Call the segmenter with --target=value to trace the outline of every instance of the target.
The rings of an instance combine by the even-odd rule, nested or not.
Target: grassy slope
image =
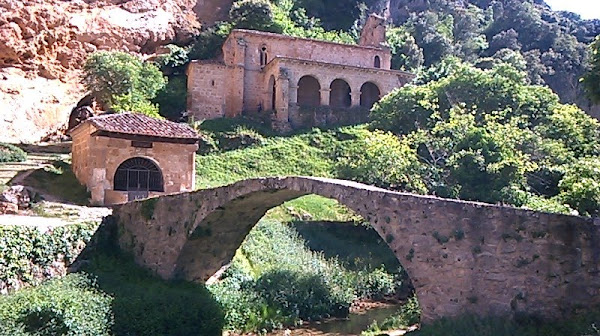
[[[203,188],[219,186],[250,178],[269,176],[307,175],[327,177],[331,176],[332,164],[325,150],[311,145],[305,138],[299,137],[271,139],[264,145],[222,153],[199,156],[196,162],[197,180],[197,188]]]
[[[90,196],[85,187],[80,184],[71,169],[70,163],[62,161],[55,161],[53,165],[45,169],[39,169],[35,171],[24,180],[24,184],[38,190],[45,195],[50,195],[60,201],[80,205],[88,205]]]

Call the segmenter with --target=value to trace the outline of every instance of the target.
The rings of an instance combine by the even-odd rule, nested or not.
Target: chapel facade
[[[270,113],[273,123],[282,128],[302,126],[301,109],[327,107],[353,113],[368,111],[375,102],[395,88],[403,86],[414,78],[413,74],[391,69],[391,51],[385,44],[385,23],[383,18],[372,14],[365,23],[358,46],[311,39],[291,37],[279,34],[239,29],[233,30],[223,45],[221,58],[214,60],[192,61],[188,68],[188,115],[199,121],[224,117],[235,117],[245,114]]]
[[[187,125],[163,120],[158,120],[138,113],[122,113],[101,115],[87,119],[69,132],[72,138],[72,169],[79,182],[89,190],[91,205],[113,205],[150,197],[195,190],[195,154],[198,147],[198,134]]]

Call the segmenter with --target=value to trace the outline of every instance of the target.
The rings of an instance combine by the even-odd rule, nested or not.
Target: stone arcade
[[[278,34],[240,29],[233,30],[223,45],[221,60],[195,61],[188,66],[188,114],[198,120],[212,119],[222,117],[234,117],[244,114],[270,114],[275,127],[283,128],[307,126],[300,112],[302,108],[315,109],[322,105],[344,113],[336,115],[334,120],[326,120],[317,124],[337,123],[341,119],[363,121],[369,108],[382,96],[412,80],[414,75],[406,72],[391,70],[391,53],[388,47],[384,47],[385,37],[384,19],[372,14],[365,25],[358,46],[310,39],[292,37]]]
[[[187,125],[151,118],[141,114],[126,113],[105,115],[89,118],[69,132],[73,139],[72,152],[72,166],[77,179],[90,191],[92,204],[106,205],[123,203],[137,199],[160,195],[194,190],[195,154],[197,148],[198,134]]]

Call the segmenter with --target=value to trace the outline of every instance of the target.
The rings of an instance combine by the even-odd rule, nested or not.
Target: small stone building
[[[86,120],[69,132],[73,140],[72,149],[72,168],[78,180],[90,190],[92,203],[98,205],[112,205],[153,196],[194,190],[195,164],[195,154],[198,147],[198,134],[187,125],[152,118],[141,114],[130,113],[95,116]]]
[[[401,71],[391,70],[391,52],[385,43],[385,23],[382,17],[371,15],[365,24],[358,46],[311,39],[291,37],[279,34],[239,29],[233,30],[223,45],[220,59],[191,62],[187,70],[188,78],[188,114],[198,120],[212,119],[222,117],[235,117],[243,114],[270,113],[276,125],[295,127],[302,123],[302,109],[317,110],[321,107],[346,111],[346,113],[366,113],[377,100],[395,88],[405,85],[414,78],[413,74]]]

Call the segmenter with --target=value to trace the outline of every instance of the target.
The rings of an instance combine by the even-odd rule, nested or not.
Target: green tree
[[[156,65],[143,61],[136,57],[124,52],[114,52],[102,51],[91,54],[84,65],[82,81],[85,86],[97,100],[101,104],[108,108],[118,107],[120,109],[125,107],[124,102],[129,102],[128,109],[137,106],[142,106],[151,99],[155,97],[157,92],[166,84],[166,80]]]
[[[574,183],[578,173],[591,179],[595,178],[594,162],[588,161],[588,168],[575,164],[584,157],[598,157],[600,153],[600,124],[575,106],[560,104],[557,96],[546,87],[527,85],[527,75],[502,61],[484,71],[465,64],[456,63],[446,76],[419,86],[409,85],[393,92],[382,99],[371,111],[372,127],[390,131],[404,137],[404,141],[415,151],[423,167],[415,172],[427,187],[428,192],[443,196],[494,203],[499,202],[551,211],[569,212],[570,207],[578,210],[583,214],[594,214],[598,209],[596,183]]]
[[[274,16],[272,6],[270,2],[265,0],[241,0],[233,3],[229,13],[231,23],[232,23],[235,28],[259,30],[266,31],[281,32],[281,28],[274,22]]]
[[[589,62],[589,68],[587,72],[583,78],[583,83],[586,91],[591,100],[596,103],[600,103],[600,34],[590,46],[591,52]]]
[[[386,38],[392,54],[391,67],[393,69],[409,71],[416,71],[420,69],[424,62],[424,57],[422,49],[417,45],[415,40],[405,28],[392,28],[387,30]]]
[[[560,184],[560,188],[561,192],[558,197],[573,208],[577,210],[581,215],[600,215],[600,157],[590,157],[579,160],[575,163],[567,167],[565,175]]]
[[[365,129],[360,129],[353,132],[357,139],[350,143],[346,143],[337,150],[336,155],[337,159],[335,168],[339,177],[396,190],[403,190],[426,194],[427,189],[419,177],[418,172],[422,168],[419,163],[415,151],[406,144],[401,142],[397,137],[390,133],[378,131],[372,132]]]

